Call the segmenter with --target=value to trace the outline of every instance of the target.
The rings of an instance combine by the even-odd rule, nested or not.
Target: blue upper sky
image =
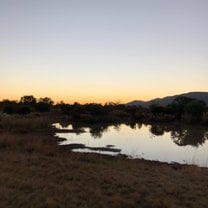
[[[6,98],[17,99],[24,94],[32,94],[38,97],[45,96],[51,96],[55,101],[64,100],[70,102],[76,101],[83,102],[94,102],[117,101],[125,102],[135,99],[148,99],[190,91],[208,91],[208,0],[202,0],[68,0],[0,0],[0,84],[1,90],[0,99]]]

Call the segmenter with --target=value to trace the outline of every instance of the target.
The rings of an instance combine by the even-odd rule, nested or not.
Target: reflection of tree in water
[[[141,129],[143,124],[141,123],[137,123],[133,121],[129,122],[125,124],[130,127],[132,129],[136,130],[137,129]]]
[[[190,145],[198,147],[198,146],[203,144],[208,138],[208,128],[196,126],[190,126],[172,125],[168,125],[162,124],[160,125],[151,125],[150,130],[151,133],[157,136],[161,136],[166,132],[170,132],[171,138],[177,145],[182,146]]]
[[[99,124],[90,126],[90,133],[93,138],[100,138],[104,135],[102,134],[108,131],[110,126],[114,126],[113,127],[116,131],[120,131],[121,124],[120,123],[118,124]],[[131,127],[129,128],[136,129],[140,129],[142,128],[142,124],[140,123],[136,123],[130,122],[132,123],[125,124]]]
[[[141,123],[137,123],[137,128],[140,129],[141,129],[143,124]]]
[[[136,129],[137,126],[135,122],[130,122],[132,123],[129,123],[130,128],[132,129]]]
[[[103,133],[108,131],[108,127],[110,126],[107,125],[94,125],[90,127],[90,133],[92,137],[96,139],[97,138],[101,138],[103,135]]]
[[[154,135],[158,136],[162,136],[164,133],[165,129],[163,128],[159,125],[152,125],[150,128],[150,132]]]
[[[120,126],[122,125],[118,124],[114,124],[116,125],[113,125],[114,129],[118,132],[120,131]]]
[[[108,131],[108,127],[112,125],[108,124],[98,124],[94,125],[90,124],[76,123],[72,123],[72,128],[76,133],[78,135],[84,132],[86,128],[89,128],[89,132],[93,138],[101,138],[103,134],[103,133]],[[119,125],[116,124],[115,127],[119,129]]]
[[[185,128],[187,129],[181,128],[180,130],[174,131],[171,132],[171,137],[176,144],[180,146],[183,146],[190,145],[198,147],[198,146],[203,144],[208,138],[208,133],[205,129],[201,128],[197,128],[191,127],[193,128]]]
[[[61,121],[60,124],[61,127],[64,128],[68,128],[70,126],[69,122],[65,121]]]
[[[71,126],[72,124],[72,129],[75,131],[76,135],[79,135],[85,131],[84,127],[80,124],[78,123],[72,123]]]
[[[170,132],[171,138],[177,145],[182,146],[191,145],[196,147],[203,144],[208,138],[208,128],[200,126],[188,126],[173,124],[152,124],[149,130],[153,135],[157,136],[161,136],[165,133]],[[107,124],[85,125],[77,123],[72,123],[73,130],[77,130],[77,134],[81,134],[85,127],[86,127],[90,129],[89,131],[92,137],[96,139],[97,138],[101,138],[103,135],[103,133],[108,131],[109,130],[109,126],[114,126],[114,130],[115,129],[119,131],[120,127],[121,124],[114,124],[116,125],[108,124]],[[131,127],[133,129],[139,129],[141,128],[143,124],[130,122],[131,123],[125,124]],[[62,126],[67,126],[70,124],[66,123],[61,123]]]

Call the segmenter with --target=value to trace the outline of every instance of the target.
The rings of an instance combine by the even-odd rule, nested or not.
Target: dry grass
[[[51,127],[52,119],[46,116],[25,116],[11,115],[1,114],[0,117],[0,130],[3,131],[16,132],[25,133],[33,131],[45,131],[51,129]]]
[[[77,208],[81,207],[92,208],[115,208],[119,207],[163,208],[168,207],[172,208],[176,207],[189,208],[207,207],[208,201],[207,195],[208,191],[208,169],[191,166],[169,165],[164,163],[152,162],[141,160],[132,160],[116,157],[104,156],[92,154],[83,154],[73,153],[56,145],[56,140],[51,129],[51,124],[54,120],[46,116],[39,116],[39,114],[25,117],[0,115],[0,122],[0,207],[17,208],[31,207],[50,208],[56,207],[65,208]]]
[[[133,207],[156,208],[175,207],[190,208],[207,207],[208,201],[207,195],[208,191],[208,170],[205,168],[199,168],[192,166],[169,165],[165,164],[140,160],[129,160],[122,158],[105,156],[90,154],[79,154],[63,151],[57,147],[52,136],[38,133],[26,134],[0,133],[0,197],[0,207],[17,208],[34,208],[44,208],[48,207],[73,208],[83,207],[90,208],[129,208]]]
[[[55,141],[55,137],[53,140],[50,135],[50,134],[46,136],[42,137],[43,136],[39,133],[25,134],[17,134],[11,133],[5,132],[7,133],[0,133],[0,151],[4,150],[5,151],[11,151],[16,152],[16,151],[24,153],[34,153],[32,152],[40,153],[44,155],[52,156],[57,154],[59,149],[59,148],[54,141]]]

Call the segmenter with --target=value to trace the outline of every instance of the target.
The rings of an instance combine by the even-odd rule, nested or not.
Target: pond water
[[[131,158],[142,158],[148,160],[152,160],[171,163],[174,162],[184,164],[194,164],[203,167],[208,167],[208,127],[194,126],[156,124],[152,125],[137,124],[103,125],[86,126],[72,125],[68,125],[54,124],[56,128],[61,129],[82,130],[86,132],[82,133],[60,133],[56,133],[57,138],[58,137],[66,139],[58,144],[61,145],[67,145],[75,152],[94,152],[102,154],[108,154],[113,155],[124,154]]]

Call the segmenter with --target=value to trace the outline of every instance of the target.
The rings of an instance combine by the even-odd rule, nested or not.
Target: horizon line
[[[157,99],[161,99],[169,97],[182,95],[192,93],[208,93],[208,91],[187,91],[189,92],[185,92],[177,94],[168,95],[166,96],[156,97],[149,99],[145,100],[139,99],[135,99],[130,101],[124,102],[119,101],[121,100],[114,101],[110,100],[102,102],[90,101],[84,102],[76,101],[67,101],[63,99],[56,101],[56,99],[53,99],[49,96],[41,96],[37,97],[31,94],[24,95],[19,97],[18,99],[4,98],[1,99],[0,102],[8,101],[12,101],[19,102],[21,98],[21,97],[28,96],[32,96],[38,100],[41,98],[47,97],[52,99],[52,101],[56,104],[58,104],[62,102],[66,104],[72,104],[76,103],[83,104],[88,104],[92,103],[97,104],[106,104],[110,103],[119,104],[125,104],[131,102],[137,101],[148,102]]]

